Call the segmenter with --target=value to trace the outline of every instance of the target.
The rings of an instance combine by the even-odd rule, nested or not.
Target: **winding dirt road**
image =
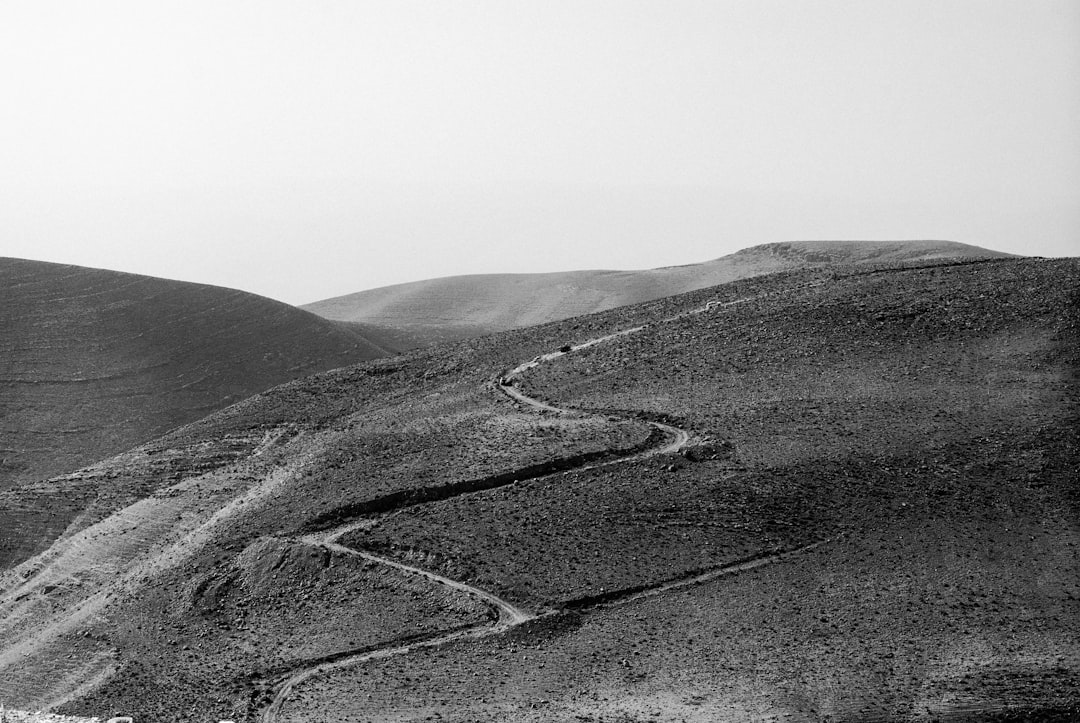
[[[497,634],[541,616],[521,609],[489,592],[411,565],[339,544],[337,540],[349,532],[374,525],[377,517],[350,522],[301,539],[307,543],[323,546],[336,553],[355,556],[425,578],[481,600],[498,614],[495,624],[482,623],[404,643],[367,651],[302,668],[277,681],[273,700],[262,712],[261,723],[274,723],[295,687],[316,676],[369,661],[404,654],[417,649],[435,647],[466,638],[479,638]],[[751,559],[726,565],[698,574],[665,581],[624,595],[579,605],[585,607],[622,604],[762,566],[824,544],[831,540],[821,540],[796,549],[774,552]],[[529,408],[548,413],[569,414],[576,410],[560,407],[525,394],[515,383],[516,378],[531,369],[571,353],[642,331],[646,326],[638,326],[586,341],[562,350],[541,355],[510,370],[496,380],[494,386],[514,401]],[[691,438],[688,431],[672,425],[649,420],[648,424],[663,433],[663,443],[633,455],[599,463],[583,465],[577,469],[589,469],[678,452],[688,446]],[[751,300],[749,298],[726,302],[710,301],[704,306],[664,319],[662,323]],[[543,615],[556,614],[551,610]]]
[[[307,543],[320,545],[334,552],[358,557],[419,576],[454,589],[481,600],[498,613],[498,620],[494,625],[480,624],[444,633],[439,633],[404,644],[365,652],[322,663],[296,671],[277,684],[274,698],[263,712],[261,719],[264,723],[273,723],[295,687],[313,677],[338,669],[360,664],[366,661],[389,657],[421,648],[438,646],[460,639],[493,635],[537,617],[486,591],[417,567],[338,544],[335,540],[364,524],[351,523],[330,531],[301,538]]]
[[[347,523],[323,532],[303,537],[303,542],[322,546],[336,553],[354,556],[419,576],[467,594],[489,605],[499,615],[495,624],[479,624],[399,645],[368,651],[299,669],[276,683],[274,697],[261,716],[262,723],[274,723],[295,687],[318,675],[368,661],[406,653],[421,648],[438,646],[464,638],[475,638],[495,635],[539,616],[523,610],[487,591],[399,561],[341,545],[336,541],[349,532],[373,525],[376,519],[365,519]],[[542,363],[551,361],[573,352],[640,331],[645,327],[634,327],[572,346],[569,352],[559,351],[543,355],[516,367],[498,380],[495,386],[519,404],[536,410],[562,414],[572,412],[529,396],[513,385],[513,378]],[[650,420],[650,425],[664,434],[664,443],[634,455],[591,465],[582,465],[585,469],[678,452],[689,443],[690,435],[685,429]]]
[[[419,576],[454,589],[481,600],[497,611],[499,618],[496,627],[509,627],[533,619],[536,615],[529,613],[498,597],[479,588],[445,577],[433,572],[361,550],[350,548],[332,541],[321,543],[326,548],[334,552],[358,557]],[[345,533],[341,532],[334,535],[334,539]]]

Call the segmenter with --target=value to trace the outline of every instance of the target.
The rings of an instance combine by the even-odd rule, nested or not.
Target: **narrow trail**
[[[839,539],[842,534],[812,542],[802,546],[785,550],[776,550],[758,555],[703,571],[640,587],[614,591],[596,596],[569,601],[563,606],[570,610],[595,609],[622,605],[657,596],[669,592],[699,585],[719,578],[733,575],[776,563],[789,557],[804,553]]]
[[[510,628],[538,617],[486,591],[423,569],[339,544],[335,541],[349,532],[372,524],[375,520],[365,520],[359,523],[351,523],[329,531],[301,538],[304,542],[322,546],[336,553],[358,557],[412,574],[449,587],[481,600],[497,612],[498,620],[494,625],[481,623],[448,632],[435,633],[406,643],[367,651],[314,665],[295,672],[277,683],[275,696],[260,716],[263,723],[273,723],[295,687],[312,678],[331,671],[360,664],[366,661],[390,657],[421,648],[434,647],[465,638],[477,638],[500,633]]]
[[[499,616],[498,625],[505,627],[516,625],[534,618],[535,616],[492,594],[463,582],[457,581],[427,570],[361,550],[339,544],[335,541],[354,527],[347,526],[328,535],[309,536],[302,539],[306,542],[323,546],[332,551],[342,554],[358,557],[415,575],[449,587],[481,600],[497,611]]]
[[[282,709],[297,686],[324,673],[406,653],[419,649],[436,647],[464,639],[477,639],[499,634],[529,621],[560,613],[554,609],[538,614],[523,610],[487,591],[402,562],[338,544],[337,540],[352,531],[370,528],[379,522],[379,516],[347,522],[328,530],[302,537],[303,542],[324,547],[336,553],[355,556],[442,584],[482,601],[498,614],[495,624],[482,623],[415,639],[400,644],[364,651],[301,668],[277,681],[274,685],[275,695],[260,716],[261,723],[276,723]],[[789,550],[774,552],[691,575],[611,594],[594,600],[584,599],[567,605],[566,609],[584,609],[626,604],[673,590],[693,586],[721,577],[767,565],[830,542],[831,538]],[[528,395],[515,384],[516,378],[543,363],[551,362],[571,353],[640,332],[648,326],[637,326],[585,341],[562,350],[541,355],[510,370],[495,380],[494,386],[516,403],[538,411],[559,414],[576,413],[573,409],[560,407]],[[691,436],[687,430],[650,419],[648,424],[663,434],[663,443],[636,454],[592,464],[584,464],[576,469],[590,469],[679,452],[690,444]],[[746,298],[726,302],[710,301],[703,306],[661,320],[656,323],[664,323],[753,300]]]

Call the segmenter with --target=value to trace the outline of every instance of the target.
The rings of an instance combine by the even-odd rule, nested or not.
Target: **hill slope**
[[[94,467],[35,487],[40,499],[78,489],[81,509],[57,544],[0,577],[0,697],[19,707],[158,720],[641,720],[946,721],[1074,719],[1080,704],[1080,449],[1080,261],[1005,260],[913,268],[798,272],[754,278],[635,306],[335,370],[278,387]]]
[[[359,332],[273,300],[234,290],[81,267],[5,258],[0,263],[0,491],[17,482],[50,477],[119,452],[261,390],[322,370],[384,355],[388,352]]]
[[[447,277],[379,288],[307,304],[302,307],[328,319],[369,322],[409,331],[421,341],[442,341],[529,326],[669,296],[753,276],[787,270],[851,264],[884,264],[950,258],[995,258],[1009,255],[959,243],[943,241],[864,242],[854,241],[807,241],[760,245],[704,263],[639,271],[596,270],[537,274],[496,274]]]

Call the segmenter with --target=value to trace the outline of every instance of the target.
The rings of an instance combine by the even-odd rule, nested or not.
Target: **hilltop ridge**
[[[754,276],[782,271],[850,264],[856,265],[889,264],[947,259],[1007,258],[1008,254],[956,242],[931,240],[923,241],[796,241],[758,245],[703,263],[635,271],[591,270],[528,274],[482,274],[438,278],[378,288],[306,304],[300,307],[329,319],[368,322],[409,332],[420,342],[432,343],[535,325],[674,295]]]
[[[390,354],[374,335],[267,298],[231,289],[92,268],[0,257],[0,488],[59,474],[112,455],[277,384],[322,370]]]

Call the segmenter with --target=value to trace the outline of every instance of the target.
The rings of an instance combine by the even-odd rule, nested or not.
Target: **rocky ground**
[[[137,720],[255,719],[272,708],[272,720],[794,720],[1072,720],[1080,707],[1080,450],[1077,438],[1080,331],[1080,266],[1074,261],[1011,261],[781,274],[330,372],[276,388],[85,473],[96,475],[94,512],[76,520],[53,548],[0,578],[0,695],[26,708],[51,705],[78,715],[134,714]],[[501,629],[491,606],[478,597],[348,552],[359,548],[462,581],[517,604],[533,620]],[[494,381],[538,355],[639,325],[637,332],[545,361],[514,379],[528,394],[577,411],[565,415],[518,407]],[[681,453],[619,461],[657,442],[650,418],[690,430],[692,444]],[[328,660],[341,663],[300,679],[270,706],[285,681]],[[401,651],[410,639],[434,643]]]
[[[265,389],[312,373],[390,354],[376,329],[337,324],[273,300],[229,289],[68,265],[0,258],[0,569],[9,568],[48,546],[93,497],[94,479],[68,478],[59,490],[39,482],[115,455]]]
[[[493,702],[480,710],[493,719],[526,708],[522,719],[754,718],[781,715],[800,720],[989,719],[1069,719],[1076,714],[1080,633],[1080,559],[1078,555],[1077,300],[1075,265],[1023,263],[871,274],[795,292],[782,301],[767,296],[675,320],[540,366],[525,378],[526,389],[581,409],[639,409],[671,413],[710,444],[679,458],[576,474],[416,508],[351,536],[351,544],[413,555],[523,602],[559,609],[582,595],[602,596],[819,539],[829,541],[817,549],[682,593],[692,610],[675,613],[667,597],[588,613],[586,626],[606,630],[583,644],[576,632],[545,641],[530,657],[557,672],[584,654],[596,660],[601,681],[566,683],[512,657],[507,662],[529,682],[488,686],[493,675],[479,674],[475,692],[428,710],[450,720],[471,720],[480,697]],[[383,697],[355,708],[357,721],[379,709],[379,720],[421,719],[416,710]],[[295,715],[309,714],[338,689],[328,680]],[[440,670],[420,685],[433,692],[457,684]],[[640,673],[610,684],[613,659]],[[667,612],[635,616],[630,610],[667,604]],[[670,698],[682,686],[684,701]]]
[[[92,717],[65,716],[40,712],[34,712],[14,710],[0,711],[0,723],[101,723],[100,719]]]

